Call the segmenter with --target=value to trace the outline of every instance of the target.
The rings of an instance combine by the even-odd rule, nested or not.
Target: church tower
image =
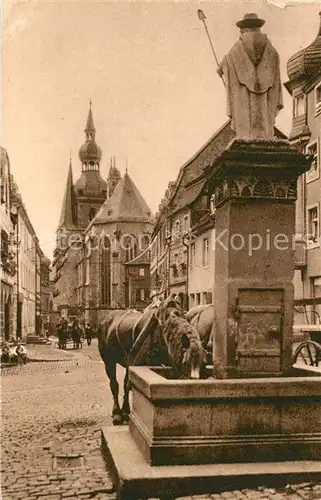
[[[110,164],[110,168],[107,180],[107,199],[111,197],[119,181],[120,181],[121,177],[120,171],[118,169],[117,170],[115,157],[111,157]]]
[[[82,166],[81,176],[75,184],[75,190],[77,198],[77,217],[79,229],[85,229],[94,217],[105,200],[107,195],[107,184],[102,178],[100,172],[100,163],[102,155],[102,150],[96,142],[96,131],[93,118],[91,100],[85,131],[85,141],[79,151],[79,156]]]

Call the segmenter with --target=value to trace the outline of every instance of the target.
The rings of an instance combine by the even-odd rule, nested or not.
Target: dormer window
[[[306,102],[305,96],[304,94],[300,94],[294,97],[293,106],[293,116],[296,117],[304,115],[306,112],[306,106],[305,102]]]
[[[315,88],[315,104],[316,114],[317,114],[321,113],[321,81]]]

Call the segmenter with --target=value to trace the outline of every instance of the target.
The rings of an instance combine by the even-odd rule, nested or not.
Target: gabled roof
[[[67,229],[73,229],[77,226],[76,205],[76,197],[73,184],[72,167],[70,161],[69,167],[64,195],[58,229],[63,227]]]
[[[89,227],[96,224],[116,222],[137,222],[154,223],[154,219],[150,209],[127,172],[118,183],[111,197],[106,200],[92,221]]]
[[[224,150],[232,139],[235,138],[235,133],[231,127],[231,120],[228,120],[221,128],[217,130],[209,140],[196,152],[194,156],[183,165],[180,170],[176,182],[176,187],[167,207],[168,211],[168,215],[178,212],[194,202],[201,192],[205,182],[204,173],[204,169],[214,161]],[[282,139],[288,139],[285,135],[275,127],[274,128],[276,137]]]

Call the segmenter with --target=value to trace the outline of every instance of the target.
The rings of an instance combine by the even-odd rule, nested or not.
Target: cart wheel
[[[321,344],[311,341],[305,341],[298,346],[295,351],[293,357],[293,364],[302,361],[305,365],[318,367],[321,360]]]

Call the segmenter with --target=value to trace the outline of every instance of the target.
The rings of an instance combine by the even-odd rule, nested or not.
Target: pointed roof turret
[[[134,183],[127,172],[125,174],[116,187],[111,197],[107,199],[98,212],[92,223],[94,225],[95,223],[122,222],[140,222],[153,224],[154,219],[150,209]]]
[[[115,156],[110,158],[110,167],[108,176],[108,180],[115,179],[121,179],[121,174],[119,170],[117,169],[116,165],[116,161]]]
[[[59,229],[63,227],[67,229],[73,229],[77,226],[76,203],[76,197],[73,184],[72,168],[71,157],[70,159],[69,166],[66,184],[62,206],[60,218],[58,227]]]
[[[87,137],[89,132],[90,133],[91,131],[91,133],[95,134],[96,130],[94,126],[93,116],[92,111],[92,102],[90,99],[90,106],[87,121],[85,131]]]
[[[85,132],[86,135],[85,142],[81,147],[79,151],[79,158],[82,163],[84,171],[91,170],[99,170],[99,166],[102,155],[102,151],[98,144],[96,143],[95,139],[95,135],[96,131],[94,125],[92,110],[92,104],[90,100],[90,106],[86,125]]]

